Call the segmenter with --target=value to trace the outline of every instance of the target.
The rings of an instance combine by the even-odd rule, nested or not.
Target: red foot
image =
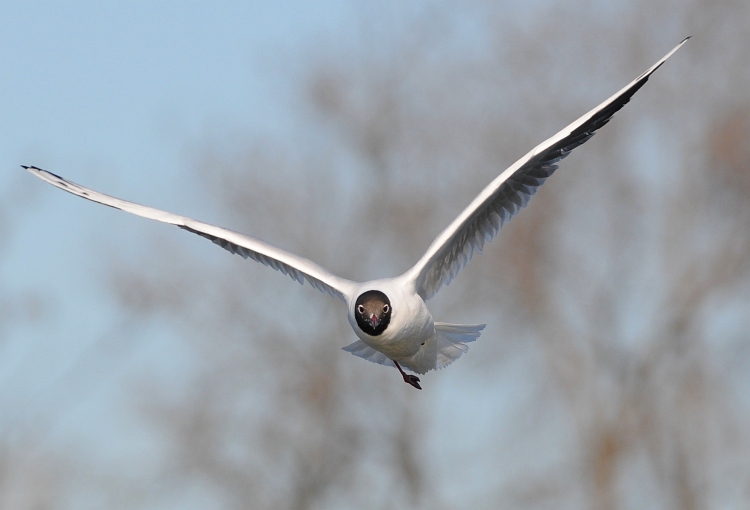
[[[404,381],[407,383],[420,390],[422,389],[419,383],[420,379],[417,376],[413,375],[404,375]]]
[[[414,375],[409,375],[404,372],[397,361],[393,360],[394,364],[401,374],[403,378],[404,382],[420,390],[422,389],[419,383],[420,379]]]

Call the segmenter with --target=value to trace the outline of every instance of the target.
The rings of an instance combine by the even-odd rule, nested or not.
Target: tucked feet
[[[402,369],[397,361],[393,360],[396,367],[402,375],[404,381],[417,389],[421,390],[422,389],[419,383],[420,379],[417,376],[413,375],[406,374]]]

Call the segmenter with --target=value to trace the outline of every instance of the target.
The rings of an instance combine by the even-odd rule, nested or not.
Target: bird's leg
[[[396,367],[399,371],[403,377],[404,382],[405,382],[420,390],[422,389],[419,383],[420,379],[414,375],[409,375],[404,372],[397,361],[392,360]]]

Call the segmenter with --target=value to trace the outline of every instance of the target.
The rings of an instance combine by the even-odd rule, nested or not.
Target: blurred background
[[[290,0],[273,2],[4,2],[0,7],[0,509],[345,509],[350,508],[667,509],[748,508],[750,498],[750,2],[739,0],[364,2]],[[490,180],[530,149],[636,77],[687,35],[694,36],[596,137],[572,154],[521,214],[429,305],[437,321],[489,324],[467,355],[449,369],[425,375],[422,393],[401,382],[397,373],[339,350],[354,340],[341,303],[255,263],[237,258],[196,236],[70,196],[27,175],[18,165],[37,165],[100,191],[246,232],[305,256],[347,278],[361,280],[398,274],[411,267],[433,239]]]

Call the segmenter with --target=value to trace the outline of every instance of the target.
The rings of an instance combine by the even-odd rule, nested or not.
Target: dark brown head
[[[357,299],[355,305],[354,313],[356,321],[360,329],[371,336],[378,336],[386,329],[390,321],[391,315],[391,305],[387,296],[382,292],[375,290],[370,290],[360,295]]]

